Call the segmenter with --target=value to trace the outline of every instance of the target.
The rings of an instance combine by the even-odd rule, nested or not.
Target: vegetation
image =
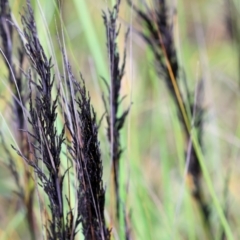
[[[240,9],[234,0],[226,0],[223,7],[213,0],[196,3],[188,0],[175,4],[166,0],[135,1],[131,0],[101,1],[41,1],[29,0],[15,1],[1,0],[0,6],[1,72],[0,96],[1,117],[0,220],[0,239],[87,239],[190,239],[236,239],[240,237],[238,214],[240,204],[238,179],[239,121],[238,107],[239,103],[239,25],[238,17]],[[211,7],[220,10],[212,12]]]

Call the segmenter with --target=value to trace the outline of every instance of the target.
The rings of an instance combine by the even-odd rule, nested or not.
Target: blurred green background
[[[129,38],[126,44],[127,52],[127,59],[125,75],[122,83],[121,96],[126,95],[122,110],[132,104],[121,138],[124,151],[121,160],[121,191],[122,203],[130,215],[129,220],[132,239],[208,239],[198,216],[198,210],[189,192],[189,185],[185,175],[185,148],[181,129],[174,104],[162,79],[155,73],[153,55],[137,32],[142,27],[133,10],[127,4],[125,0],[121,2],[119,21],[121,28],[118,44],[121,57],[123,57],[125,31],[130,28]],[[239,219],[240,209],[240,164],[239,160],[240,140],[240,116],[239,45],[239,1],[198,0],[168,1],[178,57],[182,71],[185,75],[191,90],[194,91],[199,80],[203,80],[205,89],[203,105],[206,111],[204,118],[204,138],[203,145],[204,163],[210,175],[211,183],[223,210],[227,209],[227,219],[234,239],[240,239]],[[32,0],[40,39],[48,57],[52,56],[57,79],[63,72],[61,52],[58,43],[58,33],[63,30],[66,50],[75,76],[83,75],[99,120],[104,112],[102,93],[106,91],[101,76],[109,81],[109,72],[105,30],[102,18],[102,11],[112,7],[115,1],[99,0],[79,0],[61,1],[60,12],[55,0]],[[4,164],[6,160],[3,152],[0,163],[0,239],[29,239],[27,225],[24,220],[26,212],[22,207],[15,192],[16,188],[10,173]],[[113,239],[124,239],[124,229],[123,222],[118,226],[111,226],[111,181],[109,148],[106,136],[106,123],[104,120],[99,131],[104,169],[104,183],[106,187],[106,222],[112,227]],[[1,129],[8,144],[14,144],[14,123],[8,103],[12,98],[7,79],[7,70],[1,66],[0,101],[1,116],[0,121]],[[211,198],[206,181],[202,179],[202,184],[211,212],[211,220],[215,230],[214,239],[221,239],[222,229],[219,218]],[[10,0],[12,13],[21,28],[20,13],[23,13],[24,1]],[[23,161],[16,156],[20,177],[23,172]],[[147,10],[142,1],[134,1],[142,10]],[[36,198],[36,217],[40,219],[39,204]],[[154,9],[154,2],[150,0],[146,2],[150,9]],[[39,230],[41,234],[41,220],[38,219]],[[58,16],[62,15],[62,24]],[[2,57],[0,63],[4,67]]]

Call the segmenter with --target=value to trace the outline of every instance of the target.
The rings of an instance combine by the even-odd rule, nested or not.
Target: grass
[[[183,1],[174,6],[167,2],[171,14],[176,6],[177,13],[174,17],[172,41],[170,48],[160,39],[165,37],[163,28],[156,28],[156,37],[151,46],[140,35],[149,33],[140,16],[125,1],[121,1],[117,23],[122,25],[116,41],[116,49],[111,52],[107,46],[108,26],[104,28],[103,11],[109,16],[108,9],[112,12],[115,1],[61,1],[61,11],[55,1],[32,1],[40,41],[48,60],[51,56],[54,67],[50,69],[51,77],[55,74],[55,82],[51,92],[50,106],[58,94],[57,111],[58,116],[54,125],[57,129],[54,138],[60,137],[63,128],[65,138],[59,158],[61,163],[58,170],[52,176],[51,166],[57,166],[58,162],[45,162],[45,167],[21,159],[9,146],[13,145],[21,155],[21,142],[18,137],[17,117],[9,104],[14,104],[13,96],[19,96],[9,82],[8,72],[3,59],[0,60],[2,65],[0,91],[2,97],[0,101],[1,117],[1,151],[9,150],[17,167],[11,169],[5,165],[9,163],[7,151],[1,158],[1,163],[0,206],[0,239],[48,239],[73,239],[73,233],[79,231],[74,239],[109,239],[108,230],[111,229],[111,239],[238,239],[240,235],[238,228],[239,202],[238,194],[239,188],[238,154],[239,150],[239,113],[238,27],[237,15],[228,20],[228,8],[221,8],[216,0],[197,2]],[[35,183],[34,199],[32,207],[36,221],[33,227],[27,217],[30,209],[28,204],[32,178],[27,181],[30,171]],[[126,45],[126,63],[120,89],[114,92],[114,80],[118,78],[117,73],[112,71],[124,62],[124,49]],[[21,29],[19,11],[24,14],[21,6],[26,6],[25,1],[10,1],[11,10]],[[133,1],[137,8],[146,14],[158,9],[156,5],[165,1],[150,1],[146,3],[149,9],[138,1]],[[45,189],[47,196],[37,184],[44,173],[47,177],[42,183],[46,187],[48,177],[54,182],[60,181],[66,170],[64,185],[52,185]],[[38,152],[52,151],[51,138],[42,139],[39,143],[34,143]],[[202,141],[199,137],[199,125],[193,123],[193,116],[197,122],[198,106],[203,109]],[[88,116],[89,111],[88,98],[84,94],[84,85],[89,92],[92,106],[97,114],[95,123],[94,115]],[[201,79],[204,83],[203,97],[194,102],[197,85]],[[115,132],[116,122],[131,105],[122,128]],[[18,75],[19,59],[16,49],[19,44],[13,50],[13,59]],[[230,35],[226,20],[233,21],[235,35]],[[118,160],[114,160],[119,150],[114,155],[113,150],[116,145],[123,150]],[[54,210],[56,206],[64,208],[54,222]],[[28,74],[30,63],[26,56],[22,68]],[[96,159],[84,168],[84,161],[79,161],[84,154],[84,159]],[[190,167],[194,160],[200,165],[197,173]],[[178,68],[171,76],[172,60],[178,63]],[[127,95],[117,108],[113,100]],[[37,93],[33,83],[32,88],[33,103],[35,97],[45,93]],[[80,129],[83,134],[84,144],[75,135]],[[49,226],[61,226],[61,236]],[[232,12],[232,5],[237,6],[237,1],[225,2]],[[95,128],[105,111],[106,113],[97,132]],[[102,202],[95,203],[105,194],[104,215]],[[15,168],[19,176],[19,185],[14,181]],[[27,83],[22,95],[28,97],[29,90]],[[176,50],[177,59],[170,56],[172,47]],[[26,102],[26,116],[33,118],[29,113],[29,102]],[[13,41],[18,43],[18,33],[14,30]],[[28,130],[36,135],[37,131],[28,124]],[[100,141],[101,158],[95,147]],[[174,84],[174,90],[165,80],[169,78]],[[156,25],[156,16],[150,14],[151,21]],[[21,193],[19,187],[23,187],[23,197],[19,197],[16,192]],[[106,89],[103,78],[108,82],[110,93]],[[35,157],[41,164],[40,153],[36,153]],[[212,8],[218,9],[221,14],[212,13]],[[27,162],[35,168],[35,173],[27,166]],[[158,69],[160,60],[166,68]],[[116,168],[119,172],[113,170],[115,161],[119,161]],[[35,111],[41,115],[41,104]],[[130,31],[126,42],[125,37],[128,27]],[[47,225],[50,234],[47,234],[43,225]],[[117,175],[118,183],[113,181],[113,175]],[[83,132],[90,126],[93,132]],[[59,198],[59,190],[55,186],[62,190],[62,198]],[[103,92],[106,98],[105,105],[102,100]],[[119,52],[120,61],[114,59]],[[187,81],[188,89],[184,85],[184,77]],[[79,77],[79,70],[86,85]],[[75,147],[83,145],[85,150]],[[36,76],[33,69],[32,80]],[[187,97],[187,92],[191,97],[191,102]],[[91,176],[92,169],[97,172]],[[195,14],[195,9],[199,9],[199,13]],[[88,228],[94,229],[90,234]],[[47,125],[47,114],[44,118]],[[157,48],[151,48],[155,43]],[[51,154],[54,160],[54,150]],[[37,76],[41,79],[41,72]],[[30,77],[23,75],[23,79]],[[95,144],[91,145],[94,138]],[[157,50],[161,58],[156,54]],[[56,190],[56,196],[52,193]]]

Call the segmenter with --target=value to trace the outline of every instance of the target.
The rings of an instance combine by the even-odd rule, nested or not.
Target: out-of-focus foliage
[[[156,73],[154,55],[138,32],[147,33],[147,29],[142,24],[133,8],[122,0],[120,7],[118,23],[122,26],[117,41],[119,47],[120,59],[124,59],[125,33],[129,27],[129,36],[126,47],[126,66],[120,96],[126,96],[119,109],[123,112],[131,105],[131,109],[126,119],[125,125],[121,132],[121,146],[123,150],[120,163],[119,185],[120,195],[120,221],[114,221],[113,200],[114,189],[112,183],[111,166],[107,136],[107,124],[104,117],[98,130],[103,164],[103,186],[105,187],[106,201],[105,217],[107,226],[112,229],[112,239],[125,239],[124,218],[123,209],[126,210],[126,220],[129,226],[132,239],[211,239],[202,221],[198,206],[191,194],[195,186],[192,178],[187,175],[186,164],[188,157],[188,147],[179,118],[178,109],[161,76]],[[205,0],[199,1],[183,0],[176,3],[167,0],[169,26],[170,24],[179,64],[179,89],[184,89],[186,79],[189,89],[193,93],[192,100],[194,104],[199,92],[198,84],[201,79],[204,86],[204,93],[200,104],[204,108],[202,148],[204,166],[209,173],[210,183],[202,175],[200,183],[204,199],[208,203],[211,227],[214,232],[214,239],[227,239],[219,217],[217,209],[212,197],[209,185],[211,185],[230,228],[230,232],[234,239],[240,238],[239,221],[240,206],[239,163],[240,134],[239,121],[239,49],[239,15],[232,9],[239,10],[237,1],[230,1]],[[110,81],[110,70],[108,64],[108,55],[106,33],[102,16],[102,10],[106,11],[113,6],[115,1],[95,0],[77,1],[31,0],[33,8],[39,37],[48,58],[52,57],[53,69],[57,82],[64,78],[65,68],[58,37],[64,45],[74,75],[78,77],[81,70],[91,97],[91,101],[97,114],[97,123],[105,111],[102,96],[103,91],[107,95],[103,79]],[[6,154],[2,153],[0,159],[0,239],[30,239],[26,218],[27,210],[20,202],[15,182],[11,173],[6,165],[7,161]],[[8,71],[1,56],[0,87],[0,126],[5,145],[9,146],[17,144],[15,120],[12,115],[13,94],[8,81]],[[38,187],[34,194],[34,205],[36,220],[36,227],[40,239],[44,231],[42,227],[47,212],[40,212],[42,202],[47,201],[42,195],[42,190]],[[23,13],[23,6],[27,6],[23,0],[16,1],[12,0],[10,4],[12,12],[12,19],[22,28],[19,12]],[[141,11],[149,13],[152,18],[157,1],[151,0],[145,1],[131,0]],[[10,148],[16,162],[16,167],[19,173],[21,186],[27,183],[24,177],[26,167],[24,161]],[[17,49],[20,45],[13,48],[13,63],[19,68],[19,62]],[[29,69],[29,64],[26,58],[23,63],[23,68]],[[57,124],[57,130],[61,130],[63,118]],[[16,30],[13,35],[14,42],[18,36]],[[188,96],[182,95],[185,101]],[[1,143],[1,153],[4,148]]]

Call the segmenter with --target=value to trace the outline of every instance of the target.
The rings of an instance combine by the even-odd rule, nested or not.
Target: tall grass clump
[[[205,190],[202,186],[202,173],[204,172],[204,178],[209,180],[209,177],[206,171],[205,164],[202,157],[203,139],[203,122],[204,110],[202,106],[203,104],[203,82],[202,80],[193,95],[190,91],[186,79],[180,74],[182,70],[178,61],[174,40],[173,29],[174,31],[173,20],[169,16],[169,12],[166,0],[160,0],[154,1],[154,10],[147,9],[146,13],[132,3],[132,1],[128,0],[129,5],[134,9],[140,22],[145,26],[144,30],[142,29],[138,32],[150,48],[154,56],[154,61],[158,75],[163,79],[167,87],[176,107],[179,120],[183,130],[186,141],[186,165],[185,169],[188,174],[190,191],[199,208],[202,219],[203,230],[205,229],[207,239],[213,239],[214,229],[211,219],[210,213],[210,207],[204,198],[204,194]],[[223,227],[227,231],[228,236],[232,237],[221,210],[219,214],[221,218]],[[216,195],[214,195],[211,188],[211,193],[214,199],[214,202],[219,211],[219,204],[216,200]],[[182,77],[182,82],[183,88],[180,87],[180,81]],[[192,132],[194,129],[194,137]],[[208,182],[209,186],[210,189],[210,182]]]
[[[58,116],[58,103],[60,100],[60,88],[58,87],[56,97],[53,97],[53,89],[55,82],[55,78],[52,72],[52,67],[51,58],[47,58],[43,48],[39,40],[32,9],[29,1],[27,1],[27,8],[22,16],[22,22],[24,27],[23,36],[26,42],[25,45],[26,52],[36,75],[29,71],[27,75],[30,90],[29,109],[30,107],[28,120],[33,131],[28,131],[29,141],[31,152],[31,157],[27,156],[21,150],[14,147],[27,164],[33,168],[39,180],[39,183],[48,197],[50,211],[50,215],[47,219],[46,228],[47,239],[74,239],[77,233],[79,224],[82,224],[82,231],[85,239],[110,239],[110,230],[106,227],[104,217],[104,204],[105,192],[103,188],[102,177],[102,163],[98,138],[98,129],[94,111],[91,107],[90,102],[90,97],[87,95],[83,79],[81,77],[81,83],[76,81],[71,71],[70,66],[66,60],[64,61],[67,73],[67,84],[70,97],[69,103],[63,96],[66,111],[64,114],[66,117],[66,121],[59,134],[56,128],[56,123]],[[72,163],[75,167],[76,181],[76,216],[73,212],[70,200],[70,196],[64,193],[63,184],[65,175],[70,169],[61,170],[64,159],[62,150],[64,143],[68,145]],[[68,129],[70,136],[67,144],[65,134]],[[66,197],[67,205],[63,204]]]
[[[205,224],[210,234],[211,234],[210,218],[209,214],[210,214],[207,204],[203,197],[203,191],[201,188],[201,169],[198,157],[192,143],[191,136],[191,128],[193,127],[197,129],[198,133],[198,141],[201,148],[202,146],[203,121],[204,109],[201,107],[203,98],[202,95],[203,87],[199,87],[196,91],[196,96],[192,95],[189,90],[186,79],[183,80],[184,92],[180,90],[181,72],[176,51],[173,33],[173,22],[169,17],[169,12],[166,0],[159,0],[155,1],[154,10],[145,12],[141,10],[130,1],[128,1],[130,6],[133,6],[133,8],[137,14],[137,16],[146,29],[142,29],[138,32],[153,52],[156,69],[159,77],[163,79],[176,107],[179,120],[182,126],[186,141],[187,150],[186,153],[186,169],[191,182],[190,189],[192,195],[198,204],[203,218],[203,224]]]
[[[0,240],[17,239],[101,240],[120,239],[187,239],[191,240],[202,239],[211,240],[238,239],[240,235],[238,215],[239,207],[238,160],[239,142],[237,70],[238,52],[231,49],[230,43],[239,44],[237,14],[232,8],[237,5],[235,0],[224,2],[230,9],[222,9],[220,15],[211,10],[211,17],[200,18],[210,13],[203,7],[214,5],[214,1],[195,1],[185,0],[174,7],[172,2],[165,0],[139,1],[104,0],[54,1],[14,1],[0,0],[0,50],[1,54],[0,89],[0,153]]]

